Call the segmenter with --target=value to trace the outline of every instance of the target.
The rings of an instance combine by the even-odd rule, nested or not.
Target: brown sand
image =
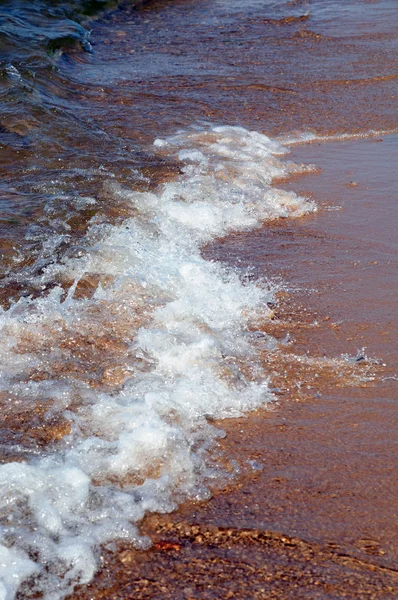
[[[172,516],[148,518],[142,527],[153,537],[154,547],[144,554],[122,546],[104,554],[103,567],[92,584],[73,594],[78,598],[398,598],[397,475],[396,349],[397,319],[395,297],[397,281],[395,234],[396,206],[392,182],[398,153],[392,154],[390,137],[381,142],[373,141],[313,145],[297,149],[295,158],[322,165],[324,172],[285,185],[314,194],[317,201],[344,205],[344,211],[325,211],[294,223],[282,222],[253,233],[232,236],[207,249],[208,256],[255,267],[257,275],[282,273],[294,289],[275,310],[279,322],[274,331],[290,332],[294,343],[282,353],[263,356],[265,370],[275,373],[272,384],[278,389],[279,407],[220,425],[229,433],[222,446],[229,459],[240,464],[241,475],[206,504],[184,506]],[[313,16],[306,18],[307,2],[291,0],[292,10],[303,7],[303,17],[262,18],[246,9],[232,19],[219,16],[219,25],[203,26],[202,15],[217,9],[217,2],[153,0],[140,8],[120,11],[95,26],[100,70],[106,59],[132,63],[131,77],[96,90],[86,83],[75,86],[97,121],[109,131],[145,144],[161,131],[167,133],[202,119],[256,128],[275,135],[297,129],[328,133],[396,129],[397,59],[395,21],[379,11],[379,21],[367,17],[366,6],[383,4],[378,0],[363,0],[362,22],[337,18],[326,24]],[[62,419],[43,424],[41,406],[31,415],[4,417],[4,440],[10,434],[34,449],[66,435],[70,427]],[[18,238],[24,239],[24,219],[19,233],[17,220],[8,220],[0,226],[3,254],[11,260]],[[175,73],[159,71],[148,74],[148,64],[156,63],[152,56],[184,57],[185,71],[178,65]],[[322,359],[348,353],[354,358],[363,345],[382,365],[363,360],[349,364]],[[31,292],[20,284],[0,292],[0,299],[7,306],[11,298]],[[103,384],[123,382],[124,371],[98,373]],[[124,208],[111,206],[106,214],[111,220],[124,215]],[[12,167],[15,156],[2,153],[4,174]],[[90,212],[71,227],[85,232]],[[145,172],[153,178],[161,172],[157,164]],[[21,204],[21,198],[12,191],[10,201]],[[255,460],[262,470],[252,469],[247,460]],[[113,38],[109,34],[109,25],[119,29]],[[117,353],[111,339],[107,352]],[[363,374],[369,381],[357,384]]]
[[[76,593],[73,598],[375,598],[398,598],[398,539],[397,516],[398,481],[396,340],[398,319],[394,295],[397,286],[396,202],[393,186],[398,154],[397,136],[378,140],[316,144],[296,148],[293,160],[316,163],[324,172],[299,178],[284,185],[313,195],[321,205],[320,213],[293,223],[286,221],[251,233],[232,236],[205,250],[207,255],[215,258],[254,265],[257,273],[283,274],[294,288],[275,310],[280,329],[291,332],[293,342],[278,359],[279,373],[284,365],[286,376],[274,377],[274,385],[279,388],[279,405],[272,411],[257,412],[248,418],[221,423],[229,435],[221,444],[230,459],[240,462],[241,474],[229,488],[219,491],[209,503],[185,505],[172,515],[148,517],[143,528],[155,540],[152,549],[143,553],[124,546],[103,555],[103,567],[92,584]],[[325,358],[339,357],[343,352],[358,358],[337,368]],[[254,460],[261,470],[249,468],[247,460]],[[369,359],[356,352],[366,345]],[[289,361],[289,353],[301,357],[301,361]]]

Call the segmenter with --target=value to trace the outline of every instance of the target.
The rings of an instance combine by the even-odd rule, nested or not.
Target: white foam
[[[278,142],[288,147],[304,144],[324,142],[348,141],[389,135],[397,133],[397,128],[386,130],[370,130],[358,133],[340,133],[324,135],[317,134],[313,132],[301,132],[286,134],[277,138]]]
[[[147,511],[170,512],[184,497],[204,498],[209,495],[208,483],[215,473],[208,454],[220,433],[209,423],[212,419],[238,416],[273,399],[246,332],[250,319],[260,313],[266,318],[272,294],[269,287],[241,280],[239,273],[200,256],[201,244],[235,230],[251,229],[272,218],[299,216],[315,209],[315,205],[291,193],[271,187],[272,180],[299,168],[280,159],[287,151],[266,136],[240,128],[218,127],[204,131],[183,132],[171,138],[154,142],[158,152],[183,160],[183,173],[177,180],[164,184],[152,193],[121,190],[114,185],[112,193],[130,203],[135,216],[116,226],[93,223],[86,237],[86,255],[47,267],[38,278],[43,284],[57,276],[76,281],[66,294],[58,287],[39,299],[23,299],[0,315],[2,334],[0,392],[9,397],[10,407],[29,410],[35,402],[48,407],[47,415],[64,414],[72,429],[64,439],[30,461],[3,464],[0,468],[0,509],[3,517],[0,552],[1,597],[10,600],[22,585],[41,591],[47,599],[63,598],[76,584],[90,581],[96,569],[96,554],[100,545],[122,537],[144,547],[147,543],[134,526]],[[96,275],[101,282],[91,299],[75,299],[76,285],[81,278]],[[122,379],[111,379],[119,368]]]

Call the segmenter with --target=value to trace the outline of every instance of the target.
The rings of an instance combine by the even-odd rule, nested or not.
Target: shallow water
[[[228,434],[220,443],[224,453],[239,466],[239,476],[223,485],[208,502],[188,502],[171,515],[153,515],[144,520],[144,528],[155,542],[148,551],[134,551],[130,545],[120,544],[102,555],[103,563],[93,583],[74,592],[76,598],[111,597],[242,598],[340,598],[390,600],[397,588],[398,532],[396,525],[397,471],[397,366],[396,362],[397,304],[391,302],[396,285],[397,248],[393,236],[396,220],[379,219],[385,212],[392,217],[396,208],[396,184],[397,136],[296,146],[292,156],[296,162],[312,163],[316,159],[323,172],[299,175],[283,185],[316,200],[320,210],[294,221],[278,220],[254,231],[235,233],[206,247],[205,256],[254,269],[253,275],[283,276],[290,293],[275,306],[275,318],[262,324],[264,331],[286,341],[274,350],[261,351],[260,331],[256,332],[260,358],[270,371],[272,385],[279,404],[222,423]]]
[[[363,577],[370,565],[374,574],[363,590],[352,583],[349,562],[344,577],[334,579],[332,566],[322,568],[317,587],[302,578],[298,592],[294,592],[296,572],[288,567],[283,571],[287,582],[281,593],[282,599],[299,592],[304,596],[325,598],[334,587],[334,596],[394,598],[398,553],[398,531],[396,526],[397,462],[396,428],[397,424],[397,304],[395,300],[397,285],[397,248],[395,235],[397,136],[389,137],[342,143],[338,142],[297,147],[293,154],[295,161],[311,162],[316,158],[323,172],[297,177],[284,185],[317,201],[320,210],[294,223],[278,222],[249,234],[237,233],[208,248],[208,252],[219,259],[253,265],[257,273],[283,274],[290,287],[289,303],[276,309],[280,327],[283,323],[291,335],[291,343],[278,358],[285,367],[273,374],[273,386],[278,386],[279,410],[255,414],[242,421],[227,423],[228,436],[223,443],[235,457],[244,447],[262,469],[255,477],[249,477],[237,491],[217,496],[207,505],[189,506],[174,518],[198,526],[279,532],[332,550],[331,561],[342,555],[363,562]],[[326,359],[348,354],[369,378],[355,384],[341,369],[338,378]],[[280,589],[281,582],[275,575],[266,590]],[[378,567],[384,567],[387,581],[378,581]],[[255,546],[246,553],[254,566],[256,550]],[[270,554],[268,562],[278,565],[279,558]],[[312,568],[318,568],[315,555],[311,561]],[[209,563],[214,557],[209,547]]]
[[[297,219],[316,210],[316,204],[307,198],[271,185],[273,180],[316,169],[289,162],[284,144],[325,136],[393,130],[397,126],[393,103],[396,83],[395,3],[347,2],[342,26],[339,2],[213,2],[184,0],[138,3],[3,3],[1,11],[0,153],[2,350],[1,356],[3,423],[1,447],[3,598],[41,594],[47,598],[61,598],[77,584],[89,581],[97,568],[100,545],[121,537],[144,547],[148,542],[134,526],[147,511],[168,512],[186,498],[203,498],[238,470],[213,453],[222,432],[213,419],[237,416],[275,399],[260,355],[276,348],[283,336],[263,334],[264,324],[274,320],[275,294],[288,286],[274,271],[255,273],[257,249],[250,251],[246,266],[230,255],[230,267],[202,257],[202,246],[233,231],[246,231],[281,218]],[[350,358],[332,364],[343,371]],[[360,36],[351,24],[361,19]],[[381,214],[376,237],[386,218]],[[332,267],[326,253],[325,271]]]

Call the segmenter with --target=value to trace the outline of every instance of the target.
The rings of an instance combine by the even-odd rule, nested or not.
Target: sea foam
[[[39,298],[23,298],[0,314],[2,337],[0,390],[4,411],[12,416],[36,412],[45,429],[64,432],[36,446],[34,429],[29,442],[19,441],[20,458],[0,465],[1,544],[0,549],[0,600],[11,600],[18,591],[25,598],[40,592],[46,600],[60,599],[70,593],[76,584],[89,582],[96,571],[100,546],[116,539],[128,540],[140,548],[149,544],[136,527],[146,512],[170,512],[185,498],[207,498],[213,481],[221,476],[210,456],[220,431],[211,421],[240,415],[272,400],[266,376],[261,370],[247,332],[251,319],[270,314],[266,303],[273,298],[272,286],[243,280],[239,272],[201,257],[201,245],[232,231],[252,229],[271,219],[300,216],[316,209],[315,205],[293,194],[271,186],[272,181],[301,168],[283,160],[285,148],[261,134],[234,127],[217,127],[182,132],[168,139],[154,141],[155,153],[180,161],[181,175],[146,193],[109,186],[115,198],[121,196],[131,209],[131,216],[118,225],[100,223],[94,219],[86,235],[81,256],[49,265],[36,276],[44,285],[56,279],[74,284],[54,287]],[[79,282],[92,278],[99,282],[90,298],[75,294]]]

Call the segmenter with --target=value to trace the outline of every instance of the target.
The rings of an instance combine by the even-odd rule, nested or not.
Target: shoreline
[[[121,545],[113,555],[104,554],[104,565],[92,583],[74,594],[72,598],[165,598],[171,595],[177,598],[329,598],[392,599],[398,586],[398,532],[395,527],[398,472],[395,465],[394,423],[397,419],[393,331],[381,338],[385,351],[382,357],[366,310],[358,321],[352,319],[354,311],[360,310],[355,299],[336,303],[336,287],[319,282],[323,267],[307,266],[307,274],[303,273],[303,265],[319,243],[334,245],[343,256],[352,241],[353,223],[348,214],[357,192],[365,202],[373,195],[372,185],[378,185],[378,177],[369,173],[362,153],[373,154],[374,141],[346,142],[351,148],[351,164],[337,159],[333,144],[321,147],[322,164],[332,163],[332,171],[297,177],[287,184],[289,188],[311,190],[319,202],[338,187],[344,209],[305,217],[300,222],[271,224],[253,232],[231,235],[205,252],[219,260],[223,256],[235,261],[250,240],[246,255],[253,257],[270,229],[274,243],[279,236],[281,246],[273,250],[281,259],[272,263],[275,271],[301,268],[301,274],[295,278],[318,279],[319,289],[311,294],[295,289],[275,310],[279,319],[294,336],[293,353],[315,360],[317,373],[309,360],[289,374],[289,387],[300,381],[300,387],[284,390],[273,409],[251,413],[244,418],[220,422],[228,435],[220,443],[230,460],[240,461],[241,475],[226,490],[217,492],[207,503],[184,505],[171,515],[145,517],[142,530],[153,538],[153,547],[143,553]],[[322,353],[328,348],[327,358],[338,357],[342,347],[354,356],[353,366],[346,375],[328,364],[322,369]],[[367,351],[371,357],[355,363],[355,345],[369,343],[370,338],[375,342]],[[302,147],[292,157],[296,161],[305,157],[312,163],[314,150]],[[324,227],[329,217],[341,224],[338,238]],[[359,190],[343,181],[349,170],[358,181]],[[368,206],[368,224],[374,223],[374,203]],[[347,330],[337,322],[343,309]],[[296,267],[288,264],[293,251],[297,260]],[[366,372],[369,381],[354,381]],[[327,196],[323,208],[331,205]],[[357,159],[358,144],[363,145]],[[336,185],[330,189],[331,176]],[[288,238],[291,249],[285,249]]]
[[[56,9],[48,29],[49,2],[38,0],[33,7],[6,2],[12,36],[4,39],[9,63],[1,72],[5,101],[0,122],[3,217],[1,222],[2,270],[2,461],[3,519],[0,597],[65,597],[79,582],[92,582],[73,593],[71,598],[269,598],[394,598],[398,558],[396,436],[397,245],[394,225],[398,220],[396,196],[397,135],[376,129],[396,131],[396,4],[390,0],[317,1],[279,3],[183,0],[117,4],[92,21],[91,35]],[[268,151],[282,133],[293,150],[288,159],[320,167],[316,173],[285,179],[286,169]],[[206,134],[204,156],[189,134],[214,128],[229,132],[219,144]],[[170,156],[159,147],[183,136],[183,145]],[[13,8],[24,8],[20,29],[13,29]],[[133,547],[148,548],[137,529],[153,538],[153,548],[143,553]],[[169,515],[159,517],[187,498],[196,498]],[[202,181],[201,169],[207,162],[212,168]],[[271,173],[282,176],[270,189]],[[262,400],[269,410],[252,411]],[[51,52],[42,53],[48,33]],[[35,22],[44,35],[35,37]],[[288,219],[315,210],[319,213]]]

